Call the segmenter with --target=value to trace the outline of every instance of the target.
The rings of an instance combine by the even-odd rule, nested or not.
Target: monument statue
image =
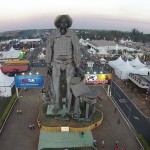
[[[54,22],[55,27],[56,25],[56,30],[55,30],[49,34],[47,41],[46,48],[46,62],[48,66],[48,72],[51,77],[52,81],[50,81],[53,85],[52,89],[53,93],[54,105],[53,112],[57,114],[57,111],[61,109],[60,88],[60,79],[63,71],[64,73],[65,71],[66,83],[66,92],[66,106],[68,113],[70,110],[72,97],[72,93],[70,87],[70,83],[75,74],[76,69],[78,68],[81,60],[81,55],[80,51],[79,40],[75,32],[74,31],[69,29],[70,28],[72,24],[72,20],[70,16],[68,15],[60,15],[58,16],[57,16]]]

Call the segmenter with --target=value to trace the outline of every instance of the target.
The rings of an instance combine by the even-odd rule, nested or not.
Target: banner
[[[110,84],[112,76],[112,74],[85,74],[85,78],[84,81],[87,85],[91,85],[104,84]]]
[[[44,85],[45,76],[33,75],[29,75],[25,76],[27,75],[23,75],[21,76],[16,76],[14,77],[15,81],[15,84],[16,88],[42,88]]]

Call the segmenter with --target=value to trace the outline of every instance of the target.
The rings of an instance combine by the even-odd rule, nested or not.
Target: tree
[[[135,28],[131,30],[131,34],[130,35],[131,39],[135,42],[142,42],[143,40],[143,32],[141,32],[137,29]]]

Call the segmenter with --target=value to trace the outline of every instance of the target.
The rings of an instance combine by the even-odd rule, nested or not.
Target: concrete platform
[[[91,131],[84,132],[84,135],[81,134],[81,132],[69,132],[65,131],[61,132],[48,132],[41,130],[40,133],[38,148],[38,150],[41,150],[47,148],[51,149],[58,148],[78,148],[93,147],[93,149],[97,149],[93,146],[93,136]]]

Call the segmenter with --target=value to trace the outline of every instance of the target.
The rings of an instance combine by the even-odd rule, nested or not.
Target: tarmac
[[[131,90],[130,87],[127,85],[115,75],[113,75],[113,79],[115,83],[116,82],[119,86],[130,99],[139,110],[145,117],[150,118],[150,95],[147,96],[147,100],[146,98],[146,95],[142,95],[138,93],[134,93],[132,88]]]
[[[39,93],[40,89],[29,89],[26,91],[23,90],[12,111],[0,135],[0,149],[3,150],[37,150],[38,148],[40,130],[38,126],[37,125],[37,120],[39,109],[40,101],[39,97]],[[101,85],[99,88],[103,98],[100,105],[101,111],[102,111],[104,115],[104,119],[101,125],[92,130],[93,137],[97,140],[97,149],[99,150],[103,149],[104,150],[114,150],[116,140],[117,141],[119,142],[119,148],[123,147],[127,150],[140,150],[141,146],[140,145],[136,139],[136,135],[135,132],[130,129],[123,118],[122,117],[118,110],[115,113],[115,108],[116,108],[111,99],[107,96],[105,91]],[[46,68],[38,68],[36,69],[40,72],[39,73],[44,75],[46,72]],[[35,129],[30,130],[28,125],[32,124],[33,122],[35,125]],[[17,109],[21,110],[22,114],[18,115],[16,111]],[[102,141],[104,141],[104,146],[102,149]],[[88,149],[83,149],[86,150],[90,150]],[[119,124],[118,122],[119,119]]]

